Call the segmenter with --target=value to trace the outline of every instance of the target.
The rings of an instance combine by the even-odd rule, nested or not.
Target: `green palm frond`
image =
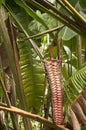
[[[84,87],[85,89],[86,83],[86,66],[84,66],[84,67],[77,71],[76,72],[76,73],[71,76],[68,80],[69,81],[65,81],[63,89],[64,89],[64,100],[66,107],[68,103],[69,106],[75,99],[76,99],[79,94],[83,89]]]
[[[83,91],[81,90],[85,87],[86,83],[86,66],[82,68],[75,73],[69,80],[71,80],[72,83],[74,87],[78,89],[80,91],[78,92]]]
[[[34,109],[36,113],[37,112],[40,110],[40,107],[42,103],[43,96],[44,86],[43,82],[44,78],[44,72],[42,62],[41,64],[39,59],[38,59],[31,46],[30,43],[26,42],[23,44],[20,43],[19,45],[20,59],[20,64],[22,77],[24,90],[25,94],[26,103],[27,103],[28,110],[30,110],[30,111]]]

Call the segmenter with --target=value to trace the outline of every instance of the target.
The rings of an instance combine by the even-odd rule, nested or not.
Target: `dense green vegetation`
[[[70,130],[74,129],[75,130],[86,129],[86,82],[86,20],[86,2],[82,0],[20,0],[1,0],[0,3],[0,129],[3,130],[51,130],[52,128],[56,130],[66,130],[69,128]],[[52,110],[52,106],[51,102],[52,96],[50,88],[50,82],[48,84],[47,77],[50,81],[50,78],[48,74],[46,77],[45,66],[44,68],[45,62],[52,59],[56,59],[61,61],[61,72],[60,70],[62,81],[61,79],[62,89],[62,97],[63,121],[61,125],[56,125],[53,121]]]

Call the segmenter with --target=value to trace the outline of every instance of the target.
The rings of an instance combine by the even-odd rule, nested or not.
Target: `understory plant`
[[[50,129],[57,130],[78,130],[82,130],[86,129],[86,43],[85,45],[86,40],[85,36],[86,32],[86,16],[85,12],[86,8],[86,1],[83,5],[83,0],[20,0],[1,0],[0,3],[0,129],[3,130],[52,130]]]

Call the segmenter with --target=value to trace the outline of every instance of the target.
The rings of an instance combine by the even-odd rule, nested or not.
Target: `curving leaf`
[[[24,8],[27,13],[34,19],[35,19],[41,23],[43,25],[44,25],[45,28],[48,29],[48,27],[44,21],[42,21],[44,20],[40,18],[33,10],[33,9],[28,6],[24,1],[20,0],[15,0],[16,4],[17,4],[23,8]]]
[[[86,85],[86,66],[76,72],[71,78],[71,80],[74,86],[76,85],[74,82],[75,79],[77,84],[77,85],[81,87],[81,89],[85,87]]]
[[[63,90],[64,88],[64,94],[68,99],[67,103],[70,104],[74,99],[75,101],[75,99],[78,95],[83,89],[84,87],[85,89],[86,83],[86,66],[84,66],[84,67],[77,71],[76,72],[76,73],[71,76],[68,80],[69,81],[65,81],[64,86]],[[65,98],[64,101],[66,102]]]
[[[63,40],[67,41],[71,39],[77,35],[77,33],[67,27],[65,27],[62,37],[62,41]]]
[[[24,44],[19,43],[20,60],[21,73],[22,75],[23,85],[25,96],[26,101],[27,105],[29,111],[33,111],[36,112],[40,111],[40,108],[42,104],[43,95],[44,91],[44,74],[43,65],[37,57],[35,53],[34,55],[34,51],[33,51],[31,46],[30,43],[26,42],[22,43]]]

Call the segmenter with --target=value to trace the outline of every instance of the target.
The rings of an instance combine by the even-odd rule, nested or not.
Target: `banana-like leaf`
[[[24,1],[20,0],[15,0],[16,4],[17,4],[23,8],[24,8],[27,13],[34,19],[35,19],[41,23],[41,24],[45,26],[46,29],[48,29],[48,27],[44,21],[42,20],[44,19],[42,19],[29,7]]]
[[[44,82],[43,84],[44,79],[44,75],[43,64],[39,61],[41,60],[37,60],[37,56],[34,55],[34,51],[33,51],[31,46],[30,43],[26,42],[25,43],[21,44],[23,43],[19,43],[20,60],[21,74],[22,74],[23,86],[26,100],[27,104],[28,110],[32,111],[37,112],[39,111],[42,104],[43,95],[44,89]]]
[[[76,36],[77,34],[77,33],[67,27],[66,26],[62,37],[63,40],[69,40]]]

